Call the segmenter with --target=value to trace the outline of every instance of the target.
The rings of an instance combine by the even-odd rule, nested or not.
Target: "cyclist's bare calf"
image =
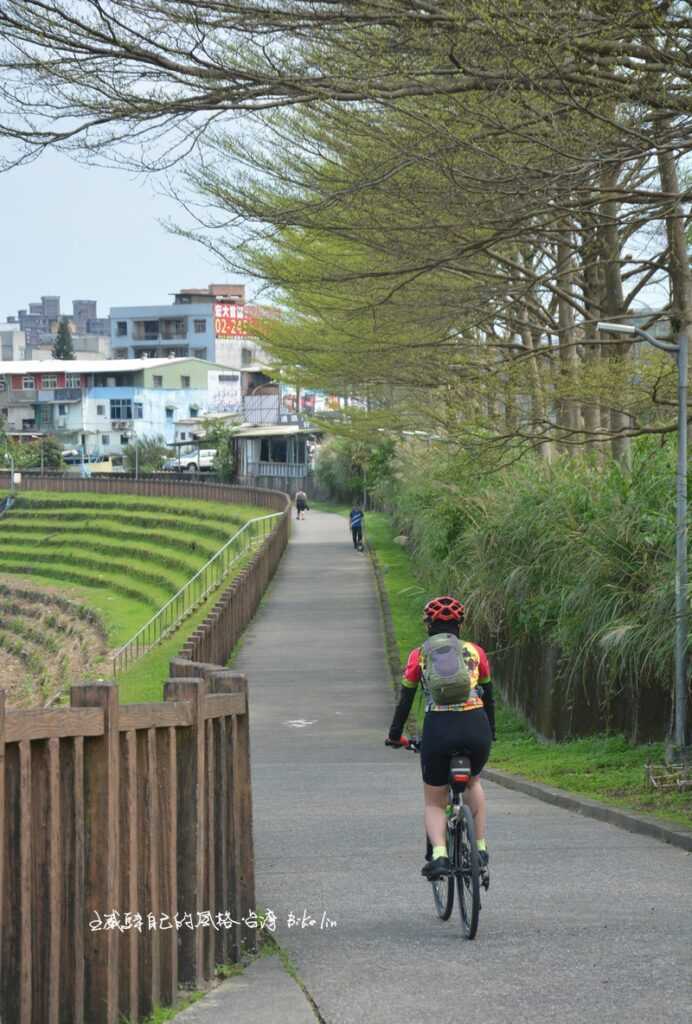
[[[448,800],[448,786],[432,786],[424,783],[424,795],[425,805],[424,820],[426,833],[433,847],[446,845],[447,820],[446,811]],[[481,840],[485,838],[487,820],[485,795],[479,777],[472,777],[467,784],[464,796],[464,801],[469,807],[473,816],[476,834],[476,838]]]
[[[485,839],[487,822],[486,800],[483,788],[479,777],[471,777],[466,787],[464,794],[464,802],[469,808],[473,816],[476,836],[477,841]]]
[[[426,832],[433,847],[446,847],[447,822],[446,809],[448,801],[448,786],[434,786],[424,783],[424,798],[425,802],[424,821]]]

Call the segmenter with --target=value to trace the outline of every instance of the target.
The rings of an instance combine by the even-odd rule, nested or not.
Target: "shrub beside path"
[[[390,1024],[393,1018],[424,1024],[453,1024],[472,1014],[487,1024],[580,1024],[591,1019],[607,1024],[650,1017],[672,1024],[688,1024],[692,1010],[689,982],[689,950],[692,944],[692,861],[686,852],[488,784],[492,886],[484,903],[477,940],[463,941],[456,912],[448,924],[435,919],[429,885],[419,877],[423,848],[418,757],[383,747],[392,708],[379,609],[370,562],[353,550],[343,518],[311,511],[304,522],[294,524],[294,538],[233,665],[249,675],[258,904],[277,914],[277,941],[287,951],[324,1024]],[[234,1019],[230,988],[223,1015],[196,1018],[206,1023]],[[247,1018],[255,1024],[266,1024],[260,1012]],[[314,1011],[305,999],[306,1022]]]

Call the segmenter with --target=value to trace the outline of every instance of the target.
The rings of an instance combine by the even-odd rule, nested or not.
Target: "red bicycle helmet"
[[[429,622],[461,622],[464,614],[464,606],[456,598],[447,595],[436,598],[428,602],[424,609],[424,619]]]

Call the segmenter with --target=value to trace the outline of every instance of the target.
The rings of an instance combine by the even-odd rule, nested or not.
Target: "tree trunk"
[[[684,214],[679,197],[679,178],[674,153],[670,147],[661,147],[658,151],[658,161],[662,191],[677,198],[666,201],[666,227],[669,251],[669,276],[671,284],[671,320],[675,335],[686,334],[689,344],[692,337],[692,270],[690,266],[685,228]],[[688,373],[688,385],[692,380],[692,360]],[[691,441],[692,425],[688,425],[688,437]]]
[[[542,431],[546,428],[547,420],[547,404],[545,392],[545,386],[541,378],[541,372],[539,362],[540,356],[534,354],[529,360],[530,388],[531,414],[533,422],[537,430]],[[525,303],[522,307],[520,333],[523,346],[528,351],[537,352],[539,340],[535,344],[534,336],[529,324],[529,312]],[[547,439],[539,444],[538,451],[541,457],[550,463],[554,458],[554,444]]]
[[[565,392],[560,399],[560,425],[564,430],[568,440],[574,441],[576,433],[581,430],[581,412],[579,403],[573,396],[575,389],[578,360],[574,322],[574,309],[569,300],[573,294],[574,284],[573,245],[573,233],[569,225],[565,224],[561,230],[557,246],[557,281],[559,288],[558,305],[559,344],[561,387]],[[570,444],[569,451],[573,450]]]
[[[587,370],[596,368],[601,359],[601,346],[594,343],[599,339],[595,324],[601,319],[602,283],[599,262],[598,240],[596,228],[591,213],[586,213],[581,227],[583,243],[581,251],[583,299],[586,313],[586,322],[584,326],[584,338],[586,342],[585,359]],[[595,437],[602,429],[602,408],[599,401],[593,400],[583,404],[584,427],[587,433],[586,444],[590,450],[602,450]]]
[[[618,202],[613,196],[613,190],[617,184],[619,169],[615,167],[607,167],[603,172],[601,178],[601,186],[604,196],[601,206],[601,250],[604,272],[603,316],[608,320],[617,320],[624,314],[624,296],[622,284],[620,261],[620,244],[618,228]],[[622,467],[629,468],[631,464],[631,443],[628,437],[615,437],[612,442],[612,455]],[[627,428],[631,423],[631,417],[620,410],[611,409],[609,417],[611,430],[616,433]],[[608,346],[608,351],[613,353],[613,358],[628,360],[631,346],[628,342]]]

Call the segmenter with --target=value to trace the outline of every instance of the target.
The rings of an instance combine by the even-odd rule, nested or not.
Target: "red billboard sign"
[[[256,308],[239,304],[216,302],[214,306],[214,323],[215,335],[218,340],[227,340],[239,337],[244,337],[253,333],[253,329],[256,319]]]

